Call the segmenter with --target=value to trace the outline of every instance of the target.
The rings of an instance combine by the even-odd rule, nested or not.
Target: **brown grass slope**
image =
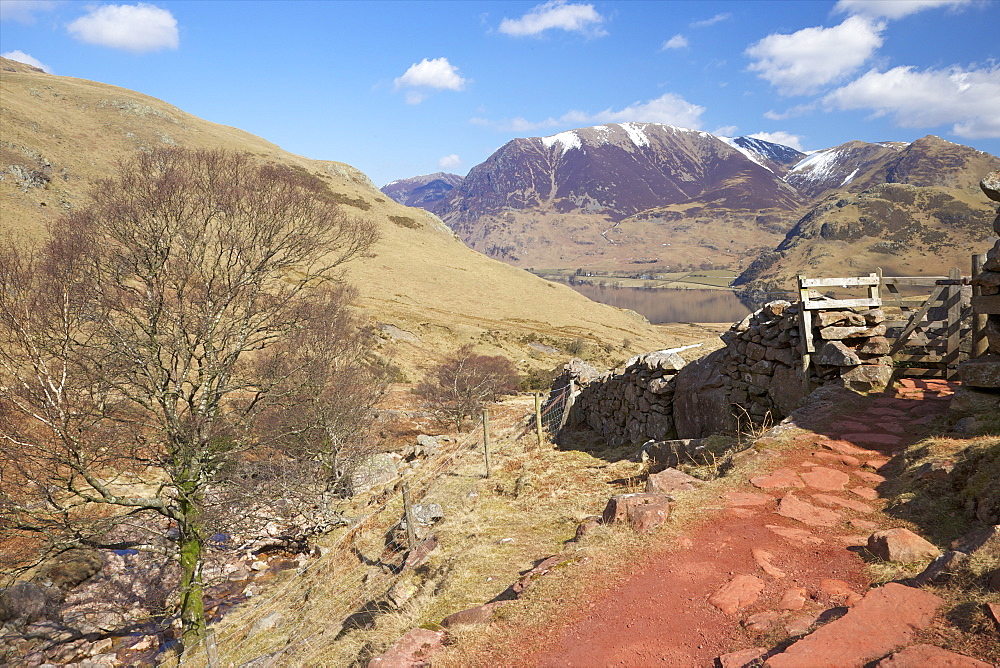
[[[206,122],[160,100],[132,91],[91,81],[51,75],[13,61],[0,58],[0,230],[25,241],[43,236],[46,224],[65,211],[82,205],[93,182],[109,174],[118,159],[138,150],[167,146],[240,150],[317,174],[336,192],[348,213],[377,221],[382,237],[370,255],[351,264],[349,277],[360,289],[359,306],[378,322],[397,327],[413,335],[383,334],[382,353],[394,353],[405,370],[416,369],[428,358],[472,340],[485,351],[504,352],[527,366],[553,366],[559,357],[542,354],[528,345],[535,341],[561,347],[580,337],[597,343],[631,340],[635,349],[649,350],[681,342],[662,328],[655,327],[636,314],[591,302],[573,291],[485,257],[465,247],[437,218],[421,210],[400,206],[378,191],[363,173],[343,163],[309,159],[283,151],[279,147],[239,129]],[[614,351],[624,357],[629,351]]]

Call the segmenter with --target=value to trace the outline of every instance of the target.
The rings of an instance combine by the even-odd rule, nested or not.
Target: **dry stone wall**
[[[802,345],[798,304],[775,300],[736,324],[721,336],[725,347],[687,365],[674,351],[660,351],[631,358],[624,367],[602,374],[574,359],[555,384],[560,387],[572,379],[579,388],[568,425],[587,424],[613,446],[681,438],[700,438],[735,428],[739,422],[750,423],[777,422],[794,410],[806,392],[802,377]],[[856,390],[870,390],[887,385],[893,372],[889,341],[885,336],[884,313],[879,309],[839,309],[814,311],[813,339],[816,350],[810,370],[810,388],[834,383]]]

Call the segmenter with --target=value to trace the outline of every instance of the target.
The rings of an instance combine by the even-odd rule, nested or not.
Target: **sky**
[[[1000,156],[1000,0],[887,0],[677,1],[419,2],[230,1],[196,0],[123,4],[92,2],[0,0],[0,55],[39,66],[53,74],[95,80],[151,95],[206,120],[241,128],[304,157],[345,162],[363,170],[379,187],[393,180],[440,171],[464,174],[514,137],[548,136],[565,130],[613,122],[661,122],[725,136],[752,135],[809,152],[851,141],[912,141],[929,133]]]

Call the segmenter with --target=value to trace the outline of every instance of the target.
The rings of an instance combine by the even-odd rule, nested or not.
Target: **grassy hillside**
[[[92,183],[109,174],[117,160],[135,151],[164,146],[241,150],[320,175],[338,195],[347,212],[375,220],[383,238],[368,256],[351,264],[348,277],[360,288],[359,306],[381,327],[381,352],[394,356],[408,376],[434,356],[468,342],[477,342],[484,353],[502,351],[526,367],[551,367],[565,355],[561,352],[583,338],[592,354],[609,362],[638,350],[650,350],[691,340],[691,329],[681,329],[681,337],[664,328],[655,327],[636,314],[591,302],[567,287],[550,283],[519,269],[489,259],[465,247],[437,218],[423,211],[399,205],[377,190],[364,174],[347,164],[300,157],[239,129],[207,122],[154,98],[101,83],[50,75],[26,65],[0,58],[0,228],[26,243],[45,234],[45,225],[66,210],[81,206]],[[558,354],[543,351],[546,346],[561,350]],[[632,343],[626,351],[621,345],[626,338]]]

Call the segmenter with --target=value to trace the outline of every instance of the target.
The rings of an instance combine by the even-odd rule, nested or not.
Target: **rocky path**
[[[768,666],[862,666],[900,646],[911,644],[915,630],[927,625],[941,601],[923,590],[892,584],[870,591],[861,554],[872,532],[886,525],[878,488],[885,479],[880,471],[898,449],[922,436],[927,424],[945,410],[953,387],[942,381],[909,381],[892,395],[863,397],[850,417],[827,417],[796,438],[796,447],[782,451],[767,471],[720,497],[711,517],[682,539],[682,550],[663,555],[552,634],[544,649],[527,658],[523,665],[552,666],[713,666],[718,656],[724,668],[749,665],[767,656]],[[894,663],[884,660],[879,666],[929,665],[988,666],[974,660],[949,664],[936,648],[916,645]]]

